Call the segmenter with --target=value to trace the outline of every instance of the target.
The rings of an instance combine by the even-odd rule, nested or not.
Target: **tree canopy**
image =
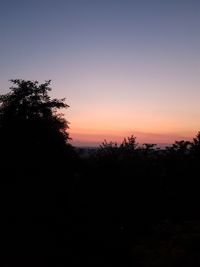
[[[9,93],[0,96],[0,140],[1,150],[5,156],[7,154],[16,156],[26,154],[26,158],[29,154],[36,155],[52,154],[58,152],[66,147],[70,138],[67,129],[69,128],[68,123],[63,114],[58,111],[61,109],[70,107],[65,103],[65,99],[53,99],[48,95],[51,90],[50,85],[51,81],[46,81],[40,85],[38,81],[29,81],[18,79],[10,80],[13,84]]]

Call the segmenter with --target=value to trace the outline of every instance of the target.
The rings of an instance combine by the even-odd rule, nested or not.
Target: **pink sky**
[[[164,143],[171,143],[176,140],[193,138],[200,128],[200,1],[193,0],[133,1],[102,0],[96,1],[71,0],[65,1],[33,0],[35,1],[13,1],[12,5],[7,1],[3,1],[0,10],[1,40],[0,59],[0,94],[7,92],[10,85],[9,79],[37,80],[42,83],[46,80],[52,79],[52,90],[51,95],[56,98],[66,97],[66,102],[70,107],[66,112],[66,118],[70,123],[70,132],[74,144],[85,145],[101,143],[104,139],[118,141],[133,134],[137,137],[139,142]]]

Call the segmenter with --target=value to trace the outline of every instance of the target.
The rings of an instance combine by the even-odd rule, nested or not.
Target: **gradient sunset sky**
[[[66,0],[0,0],[0,93],[6,93],[10,85],[9,79],[18,78],[43,81],[51,79],[53,90],[51,96],[59,98],[66,97],[67,103],[70,107],[65,113],[67,119],[70,123],[70,134],[73,139],[73,143],[77,145],[96,145],[105,139],[109,140],[118,141],[131,134],[136,135],[139,142],[170,143],[180,139],[188,139],[194,136],[200,128],[200,0]]]

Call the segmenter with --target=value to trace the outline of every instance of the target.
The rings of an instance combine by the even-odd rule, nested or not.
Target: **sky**
[[[167,144],[179,140],[193,138],[200,129],[200,0],[71,0],[0,0],[0,94],[7,93],[10,85],[9,80],[17,78],[42,82],[52,79],[52,97],[65,98],[70,108],[63,112],[70,123],[69,131],[75,145],[82,146],[97,145],[105,139],[109,141],[120,141],[125,137],[134,134],[140,143],[152,143]]]

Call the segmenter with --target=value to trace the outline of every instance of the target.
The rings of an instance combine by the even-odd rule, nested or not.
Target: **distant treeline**
[[[200,242],[200,224],[198,230],[192,230],[195,222],[200,222],[200,190],[199,184],[200,174],[200,133],[197,133],[192,142],[184,141],[177,141],[165,149],[158,149],[155,144],[138,145],[134,136],[125,139],[121,144],[104,142],[97,150],[90,153],[85,157],[81,157],[81,166],[74,191],[73,198],[73,209],[77,217],[77,223],[75,232],[81,232],[83,236],[77,235],[77,243],[80,247],[79,252],[86,246],[88,251],[92,251],[90,260],[94,265],[100,258],[103,266],[104,256],[109,260],[121,265],[138,264],[137,266],[153,266],[150,261],[156,262],[156,257],[160,257],[160,266],[188,266],[196,261],[200,263],[199,250],[196,242]],[[159,249],[171,249],[175,252],[166,252],[163,257]],[[183,227],[184,222],[193,221],[187,230]],[[89,257],[84,248],[82,257]],[[104,247],[107,252],[106,256],[101,254]],[[90,241],[89,245],[84,243],[87,237]],[[188,240],[183,240],[185,234],[189,235]],[[98,244],[102,249],[97,249],[93,244]],[[148,251],[151,247],[151,256]],[[131,248],[137,251],[131,252]],[[170,237],[172,244],[170,248]],[[165,243],[164,248],[161,242]],[[151,257],[155,257],[152,261]]]

